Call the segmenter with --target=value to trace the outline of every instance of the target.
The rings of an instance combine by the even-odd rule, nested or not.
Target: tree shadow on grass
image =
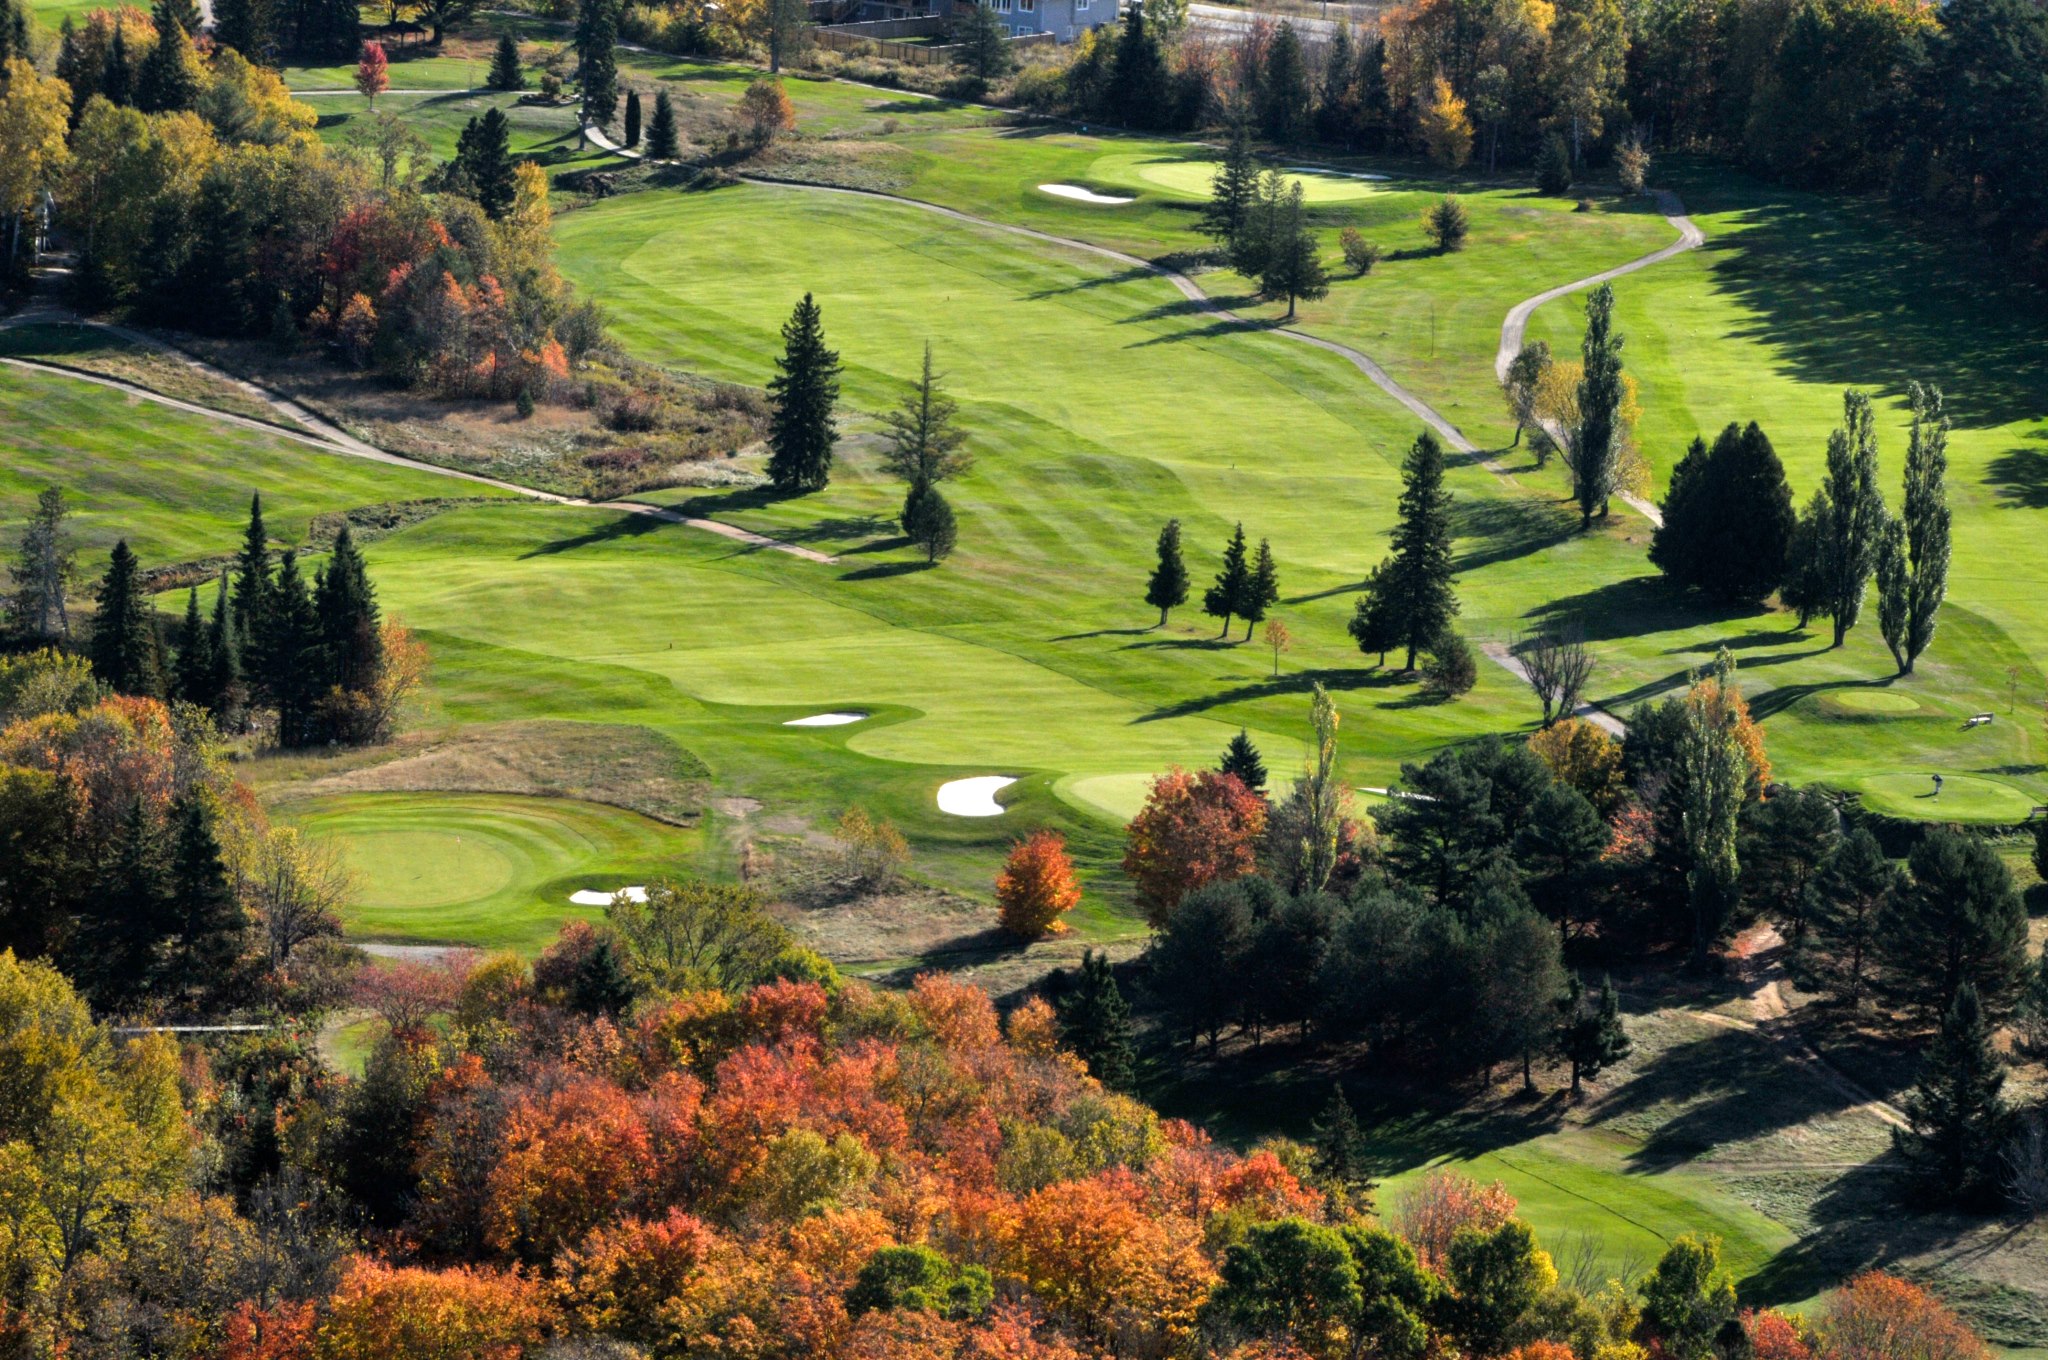
[[[1588,641],[1602,641],[1666,632],[1753,616],[1762,611],[1757,606],[1732,606],[1694,598],[1670,586],[1661,575],[1649,574],[1614,581],[1587,591],[1560,597],[1531,609],[1525,617],[1540,623],[1577,619],[1585,629]]]
[[[1108,274],[1094,275],[1060,287],[1046,288],[1024,294],[1022,301],[1044,301],[1094,289],[1159,277],[1153,270],[1135,266],[1128,266]]]
[[[1090,639],[1108,636],[1141,636],[1155,631],[1155,627],[1122,627],[1118,628],[1106,628],[1057,636],[1047,640],[1054,643]]]
[[[1461,498],[1452,503],[1452,533],[1457,540],[1475,539],[1480,541],[1455,559],[1453,569],[1461,574],[1535,554],[1567,541],[1576,531],[1575,521],[1549,506],[1529,499],[1504,497],[1479,500]]]
[[[923,560],[882,563],[842,573],[838,579],[845,581],[859,581],[885,579],[918,573],[934,569],[937,564]]]
[[[582,533],[543,543],[521,554],[519,560],[528,560],[545,556],[563,554],[657,532],[667,523],[656,516],[629,512],[618,512],[614,518]]]
[[[1987,480],[1995,485],[2001,501],[2013,508],[2036,509],[2048,508],[2048,449],[2014,448],[1999,455],[1991,462],[1986,471]],[[2048,439],[2047,432],[2037,438]]]
[[[1317,683],[1332,692],[1388,687],[1398,682],[1389,674],[1361,668],[1303,670],[1228,688],[1209,695],[1199,696],[1153,710],[1132,720],[1135,725],[1173,718],[1193,716],[1224,705],[1287,695],[1306,694]]]
[[[1125,348],[1142,348],[1194,340],[1215,339],[1235,335],[1280,329],[1281,322],[1239,318],[1223,318],[1209,325],[1165,334],[1130,344]]]
[[[1849,679],[1774,687],[1748,698],[1752,716],[1760,721],[1787,710],[1809,696],[1838,690],[1855,688],[1880,689],[1890,686],[1897,677],[1889,676],[1873,679]],[[1787,660],[1823,654],[1830,649],[1825,647],[1813,652],[1801,653]],[[1744,663],[1753,667],[1756,663]]]

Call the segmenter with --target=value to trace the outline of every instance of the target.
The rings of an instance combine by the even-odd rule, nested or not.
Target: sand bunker
[[[937,792],[937,805],[942,812],[962,817],[985,817],[1002,815],[1005,810],[994,798],[998,791],[1016,782],[1015,778],[1002,776],[982,776],[952,781],[942,785]]]
[[[624,887],[610,892],[598,890],[579,890],[571,895],[570,900],[573,904],[581,906],[608,906],[616,896],[623,895],[632,901],[644,903],[647,899],[647,889],[643,886],[636,885]]]
[[[1037,185],[1040,191],[1056,196],[1090,204],[1119,206],[1128,204],[1134,201],[1133,197],[1104,195],[1079,186],[1057,183]]]
[[[1391,177],[1380,173],[1356,171],[1346,171],[1323,167],[1307,166],[1291,166],[1286,169],[1293,174],[1331,176],[1369,181],[1387,181]]]
[[[829,712],[787,721],[781,725],[796,727],[828,727],[852,724],[863,720],[869,715],[864,712]]]

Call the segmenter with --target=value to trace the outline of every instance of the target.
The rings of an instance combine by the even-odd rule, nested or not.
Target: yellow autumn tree
[[[1583,364],[1576,360],[1562,360],[1547,366],[1538,381],[1534,404],[1535,414],[1547,433],[1564,435],[1567,442],[1575,435],[1581,419],[1577,394],[1584,375]],[[1622,397],[1618,414],[1615,479],[1616,490],[1630,495],[1647,496],[1653,486],[1649,466],[1634,437],[1641,414],[1638,383],[1634,375],[1625,371],[1621,375]]]
[[[1474,136],[1465,101],[1457,95],[1446,78],[1439,73],[1434,79],[1431,91],[1424,103],[1420,123],[1420,130],[1430,161],[1443,168],[1455,170],[1463,167],[1470,158]]]
[[[10,258],[20,253],[26,218],[66,162],[71,90],[64,81],[41,76],[29,62],[18,58],[6,61],[0,92],[0,214],[7,216],[5,248]]]

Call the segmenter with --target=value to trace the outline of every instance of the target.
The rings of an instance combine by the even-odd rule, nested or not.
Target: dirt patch
[[[569,798],[621,807],[675,826],[695,825],[704,804],[709,772],[698,757],[645,727],[559,721],[532,721],[477,726],[413,740],[391,748],[391,759],[328,775],[294,786],[295,797],[358,792],[482,792]]]
[[[808,908],[785,902],[774,909],[777,916],[810,947],[844,966],[882,964],[962,949],[991,948],[1000,944],[995,907],[938,890],[916,887],[854,898],[834,905]]]
[[[742,796],[734,796],[715,799],[712,806],[723,816],[735,819],[744,819],[761,810],[764,805],[760,800]]]

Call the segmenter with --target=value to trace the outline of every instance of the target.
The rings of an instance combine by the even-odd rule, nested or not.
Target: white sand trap
[[[863,720],[869,715],[864,712],[846,711],[848,712],[829,712],[786,721],[782,725],[786,726],[810,728],[819,727],[831,727],[852,724]]]
[[[1103,195],[1079,186],[1057,183],[1037,185],[1040,191],[1056,196],[1090,204],[1118,206],[1133,203],[1134,197]]]
[[[937,805],[942,812],[962,817],[986,817],[1002,815],[1005,810],[994,798],[998,791],[1016,782],[1015,778],[1002,776],[981,776],[947,782],[937,790]]]
[[[1383,182],[1391,179],[1388,175],[1370,172],[1345,171],[1331,168],[1310,166],[1291,166],[1286,168],[1289,172],[1306,175],[1322,175],[1362,180]]]
[[[643,886],[634,885],[625,887],[609,892],[597,890],[579,890],[571,895],[570,900],[573,904],[581,906],[608,906],[616,896],[623,895],[633,902],[644,903],[647,899],[647,889]]]

